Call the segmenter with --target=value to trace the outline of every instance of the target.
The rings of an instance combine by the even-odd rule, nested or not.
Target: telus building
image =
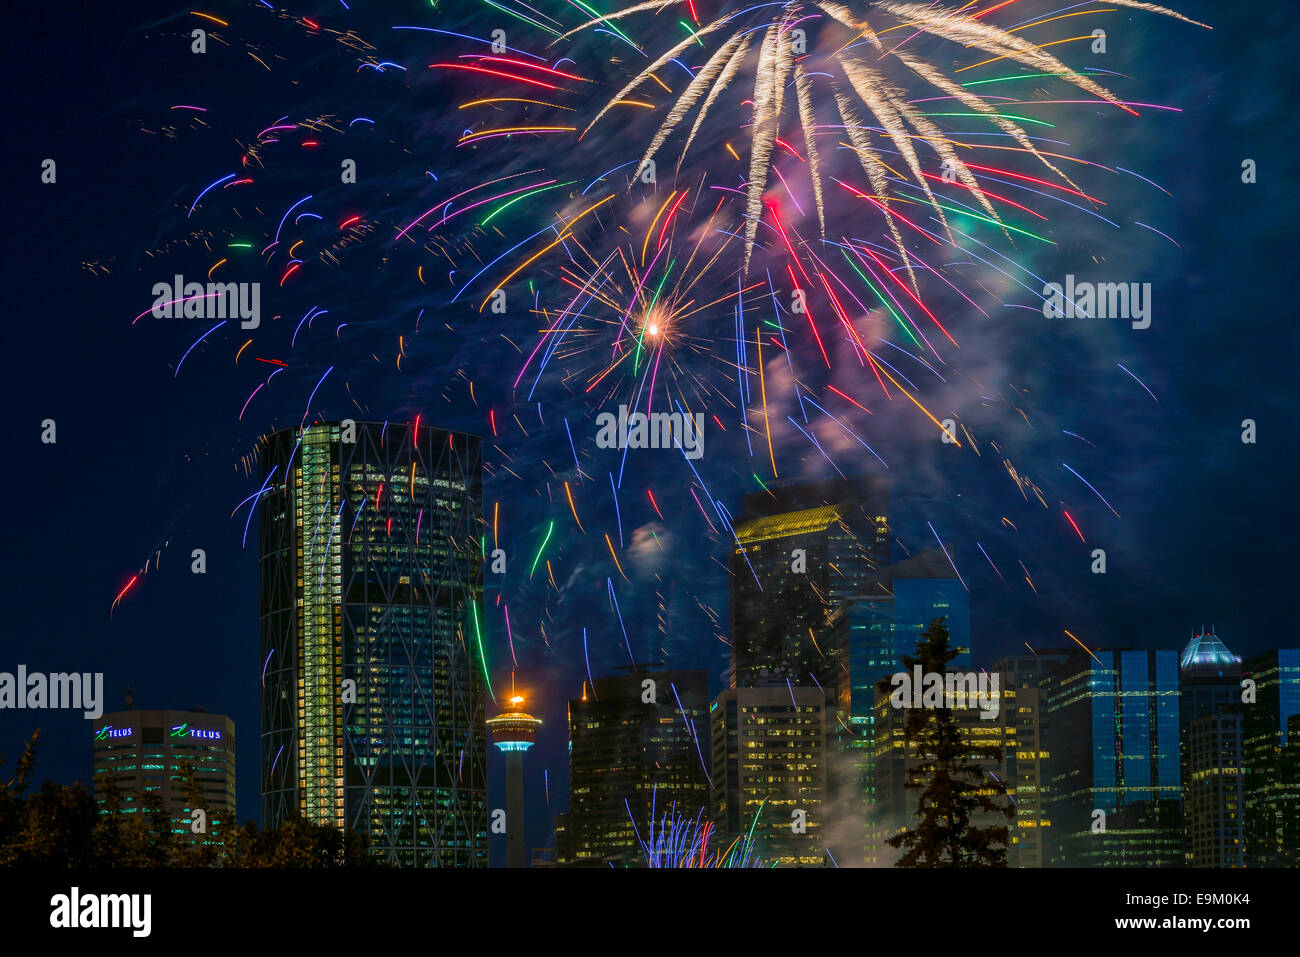
[[[93,750],[95,799],[100,812],[145,815],[155,808],[167,813],[174,841],[192,845],[223,845],[228,829],[236,825],[235,724],[228,717],[196,708],[189,710],[129,710],[105,714],[94,723]],[[189,766],[203,799],[204,826],[197,828],[190,790],[182,774],[182,766]]]
[[[260,499],[261,769],[264,820],[273,826],[297,814],[310,821],[366,833],[376,856],[399,866],[487,866],[485,683],[481,626],[482,552],[481,450],[479,437],[415,424],[344,422],[281,430],[264,438],[259,448],[263,486]]]

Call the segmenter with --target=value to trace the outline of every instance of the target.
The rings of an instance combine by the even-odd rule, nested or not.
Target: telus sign
[[[183,738],[213,740],[221,740],[222,736],[222,732],[217,730],[212,730],[193,728],[189,728],[188,723],[171,728],[170,737],[177,738]]]
[[[218,741],[223,739],[223,733],[218,730],[191,728],[187,724],[171,728],[170,738],[213,740]],[[95,736],[96,740],[129,737],[134,733],[134,728],[117,728],[107,724],[97,732]]]

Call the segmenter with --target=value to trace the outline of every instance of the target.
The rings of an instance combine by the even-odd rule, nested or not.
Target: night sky
[[[726,666],[727,542],[701,515],[702,488],[679,453],[630,451],[618,494],[623,580],[603,540],[620,541],[609,476],[621,472],[621,453],[595,448],[595,416],[634,396],[635,381],[584,394],[612,351],[611,327],[598,328],[551,362],[531,396],[537,364],[513,387],[545,324],[531,308],[562,309],[572,296],[557,277],[568,257],[558,248],[514,279],[505,316],[477,310],[494,283],[483,279],[451,297],[484,264],[535,233],[607,169],[637,160],[670,100],[652,85],[638,93],[660,105],[603,122],[575,148],[572,134],[501,137],[457,149],[462,132],[518,123],[517,113],[456,108],[476,98],[541,94],[431,64],[486,51],[471,39],[392,27],[411,24],[479,37],[504,28],[509,42],[594,82],[549,98],[572,106],[580,129],[627,78],[630,47],[603,33],[561,41],[472,1],[309,4],[288,12],[226,0],[202,8],[229,28],[161,4],[26,4],[6,20],[6,320],[3,325],[9,531],[0,670],[105,672],[105,710],[119,709],[128,686],[140,708],[206,707],[237,722],[239,817],[259,817],[256,521],[240,503],[258,490],[244,463],[259,434],[315,417],[414,420],[485,435],[485,510],[498,501],[509,571],[500,588],[529,705],[546,722],[526,763],[531,847],[549,842],[552,814],[567,807],[565,704],[584,680],[583,627],[596,676],[636,658],[707,669],[718,691]],[[1108,86],[1142,115],[1084,102],[1008,109],[1052,121],[1052,149],[1146,177],[1070,165],[1070,173],[1114,224],[1026,193],[1050,220],[1008,217],[1057,243],[1015,242],[988,228],[979,236],[1040,278],[1152,283],[1152,324],[1043,318],[1034,295],[986,268],[965,269],[961,286],[987,317],[939,283],[928,302],[961,345],[941,347],[943,380],[906,365],[927,409],[959,419],[980,447],[953,449],[909,400],[885,397],[844,336],[828,341],[829,370],[805,330],[788,317],[791,358],[764,347],[775,457],[782,480],[885,472],[881,462],[830,420],[795,399],[790,367],[821,406],[831,385],[870,408],[833,407],[889,466],[899,555],[946,542],[971,593],[974,660],[1065,643],[1064,628],[1092,645],[1181,649],[1194,629],[1210,624],[1237,655],[1288,646],[1293,563],[1287,551],[1297,457],[1289,427],[1295,345],[1289,203],[1298,146],[1287,97],[1300,35],[1288,5],[1175,3],[1213,31],[1131,9],[1038,29],[1066,38],[1106,28],[1104,57],[1080,43],[1054,49],[1068,63],[1112,70]],[[730,512],[771,473],[764,442],[746,443],[739,414],[731,307],[701,317],[677,370],[677,388],[710,417],[698,478]],[[224,257],[214,280],[262,282],[262,327],[246,332],[228,324],[180,359],[212,322],[145,317],[156,281],[201,280]],[[395,231],[454,194],[493,178],[540,169],[569,188],[517,205],[486,229],[473,212],[415,243],[394,241]],[[0,711],[0,750],[14,759],[34,726],[43,727],[40,776],[63,783],[90,777],[91,725],[75,712]],[[684,171],[736,188],[744,171],[722,148],[748,142],[743,78],[721,98]],[[671,185],[614,190],[621,208],[590,241],[639,242]],[[288,208],[308,194],[314,218],[282,227],[309,252],[281,287],[287,253],[261,254]],[[826,234],[885,238],[879,219],[837,191]],[[497,695],[511,672],[503,612],[488,595],[489,658]],[[665,17],[628,21],[652,58],[685,35]],[[258,150],[261,166],[240,165],[248,144],[280,120],[329,118],[317,136],[299,126]],[[984,58],[938,42],[922,49],[947,70]],[[735,244],[703,286],[735,290]],[[550,559],[558,588],[529,568],[551,521]],[[1026,0],[1003,26],[1050,15],[1058,5]],[[257,182],[211,192],[189,212],[203,188],[233,172]],[[543,245],[534,239],[491,271],[499,279]],[[569,29],[585,19],[574,7],[540,5]],[[766,245],[756,262],[780,278],[781,249]],[[491,756],[491,807],[501,806],[502,765]],[[211,28],[206,55],[190,53],[190,29]],[[249,395],[275,369],[255,356],[288,364],[240,413]],[[838,176],[861,187],[863,171],[837,156]],[[1084,101],[1087,94],[1055,82],[1050,99]],[[150,569],[110,614],[114,598],[147,561]],[[1107,550],[1108,574],[1090,573],[1093,547]],[[358,183],[339,183],[342,159],[357,160]],[[191,549],[206,550],[207,575],[190,574]],[[57,161],[57,183],[40,183],[43,159]],[[57,444],[40,443],[45,418],[57,421]],[[1258,444],[1240,441],[1245,418],[1257,422]],[[1240,181],[1245,158],[1257,161],[1258,183]],[[568,480],[585,532],[578,529],[563,492]],[[1095,484],[1117,516],[1061,463]],[[817,224],[785,207],[809,239]],[[628,636],[610,608],[611,578]],[[711,197],[689,219],[703,224]]]

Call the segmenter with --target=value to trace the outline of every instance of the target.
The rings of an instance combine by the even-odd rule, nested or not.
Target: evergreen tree
[[[13,843],[21,823],[25,794],[31,774],[35,767],[36,749],[41,730],[37,729],[26,744],[23,756],[19,759],[14,776],[0,788],[0,848],[8,847]],[[0,769],[4,766],[7,756],[0,753]]]
[[[904,788],[919,793],[916,825],[888,839],[889,846],[906,849],[895,865],[901,867],[1007,867],[1008,828],[1004,825],[977,827],[971,821],[979,813],[996,814],[1011,820],[1014,816],[1004,784],[974,761],[974,750],[949,708],[907,708],[904,720],[904,747],[913,760]],[[934,620],[919,637],[915,656],[901,656],[908,673],[919,663],[924,673],[942,673],[959,652],[950,645],[948,629],[943,618]],[[982,757],[1000,761],[1001,749],[987,749]],[[878,686],[887,694],[891,687],[887,679]]]

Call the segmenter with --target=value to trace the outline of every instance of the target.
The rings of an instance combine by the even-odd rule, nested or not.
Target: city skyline
[[[1271,745],[1260,735],[1273,734],[1284,747],[1288,724],[1300,728],[1300,652],[1284,650],[1257,654],[1243,667],[1243,659],[1231,651],[1212,627],[1195,630],[1184,647],[1150,652],[1086,646],[1076,641],[1075,648],[1042,648],[1041,651],[1024,642],[1029,655],[1011,656],[995,664],[973,655],[970,647],[956,640],[956,634],[969,635],[970,619],[963,613],[956,617],[962,629],[954,635],[953,669],[986,667],[1002,670],[1008,689],[1018,688],[1020,696],[1031,695],[1015,712],[1030,715],[1027,722],[1013,720],[1014,714],[1003,715],[998,747],[1018,755],[1020,761],[1008,760],[1005,753],[990,764],[1004,775],[1016,808],[1016,838],[1007,847],[1012,866],[1105,865],[1110,860],[1131,866],[1205,866],[1192,849],[1206,846],[1194,837],[1190,814],[1217,815],[1229,808],[1234,826],[1236,848],[1230,855],[1219,844],[1214,852],[1223,861],[1291,860],[1284,833],[1296,811],[1288,801],[1295,802],[1300,780],[1292,782],[1287,775],[1292,773],[1271,757],[1266,765],[1263,756]],[[629,795],[661,790],[663,802],[688,814],[698,811],[712,818],[716,830],[728,840],[750,831],[755,807],[771,807],[770,814],[789,804],[809,814],[811,832],[806,839],[809,850],[797,850],[778,836],[783,828],[762,827],[754,837],[759,852],[770,851],[774,859],[799,866],[824,866],[829,861],[838,866],[841,856],[849,866],[859,866],[858,856],[864,838],[867,866],[886,864],[893,856],[882,851],[882,840],[907,824],[915,810],[902,790],[904,767],[893,763],[901,753],[894,723],[903,713],[888,707],[889,696],[875,684],[899,667],[900,656],[910,653],[918,633],[930,619],[948,620],[953,609],[946,590],[918,605],[914,601],[884,615],[874,612],[861,620],[862,639],[853,639],[847,624],[849,611],[880,593],[898,605],[902,586],[955,579],[951,563],[945,569],[936,556],[947,554],[942,547],[883,566],[889,548],[877,548],[877,559],[858,566],[845,584],[821,592],[808,610],[802,604],[786,605],[778,588],[768,599],[762,588],[749,595],[742,584],[734,589],[731,602],[744,602],[751,615],[756,601],[772,601],[766,631],[795,625],[794,634],[816,619],[826,623],[822,634],[823,649],[811,632],[808,641],[793,642],[805,651],[791,651],[792,658],[808,664],[811,683],[793,681],[794,672],[769,680],[756,669],[738,668],[734,648],[727,667],[729,681],[715,696],[706,673],[632,668],[623,680],[601,675],[589,689],[587,680],[582,682],[582,701],[569,701],[569,749],[572,754],[579,727],[625,722],[630,712],[618,701],[640,702],[651,706],[643,719],[651,721],[647,727],[668,723],[676,728],[680,719],[684,723],[676,732],[675,759],[681,770],[667,773],[662,756],[652,765],[628,765],[623,772]],[[298,562],[307,562],[297,574],[302,578],[318,578],[323,588],[328,579],[337,593],[348,579],[366,584],[378,573],[381,579],[390,573],[380,566],[356,576],[350,569],[355,561],[373,561],[363,556],[367,549],[379,548],[386,562],[402,567],[410,561],[400,556],[421,553],[423,538],[418,534],[426,511],[390,489],[390,503],[385,511],[372,504],[376,498],[382,501],[383,488],[397,479],[409,480],[412,492],[417,484],[431,495],[436,487],[452,491],[447,483],[429,481],[435,473],[417,478],[415,470],[390,460],[394,454],[408,458],[419,452],[419,439],[413,430],[399,424],[346,422],[284,431],[269,437],[262,466],[268,504],[278,494],[284,500],[267,508],[262,519],[264,546],[263,607],[272,613],[266,667],[262,678],[263,697],[266,693],[266,673],[277,649],[284,655],[296,648],[296,642],[309,642],[312,633],[301,622],[277,638],[284,626],[275,626],[276,582],[284,576],[275,570],[276,550],[292,553],[294,537],[283,530],[296,527],[300,536],[313,527],[312,546],[304,551],[300,542]],[[574,847],[599,848],[587,863],[600,863],[609,860],[635,865],[640,860],[639,834],[647,829],[649,805],[639,815],[615,806],[600,812],[603,831],[584,830],[587,812],[575,818],[576,806],[563,814],[534,806],[531,812],[523,813],[523,774],[518,760],[504,804],[511,809],[504,820],[532,819],[526,835],[497,825],[491,831],[508,835],[506,845],[512,849],[510,866],[522,866],[525,853],[548,847],[561,865],[579,863],[584,852],[575,855]],[[856,494],[853,481],[789,484],[775,501],[775,507],[812,506],[772,514],[773,518],[753,519],[739,530],[737,555],[753,543],[776,540],[779,549],[792,544],[812,547],[817,562],[829,563],[840,576],[849,567],[820,551],[819,541],[839,542],[836,546],[848,555],[854,551],[852,525],[844,508],[823,503]],[[1115,778],[1117,765],[1089,765],[1085,756],[1088,754],[1088,735],[1079,735],[1095,718],[1067,718],[1066,704],[1076,709],[1079,693],[1070,689],[1080,675],[1103,704],[1115,696],[1108,713],[1117,722],[1121,687],[1127,695],[1132,682],[1124,675],[1137,669],[1135,689],[1146,686],[1158,672],[1160,684],[1150,683],[1152,708],[1159,706],[1161,717],[1149,719],[1159,730],[1158,738],[1150,738],[1146,717],[1115,739],[1116,756],[1133,745],[1122,744],[1125,733],[1138,742],[1137,747],[1151,747],[1154,761],[1144,778]],[[800,790],[793,800],[782,800],[780,791],[759,790],[752,797],[733,793],[743,779],[734,777],[734,764],[741,752],[770,764],[773,771],[783,764],[780,754],[768,755],[760,719],[759,737],[747,745],[737,734],[745,732],[743,714],[781,711],[781,702],[789,700],[791,714],[785,718],[766,718],[767,723],[794,720],[799,725],[803,712],[816,713],[816,733],[807,740],[812,750],[801,758],[816,782],[814,791]],[[1236,797],[1191,790],[1194,767],[1206,767],[1214,775],[1216,767],[1253,768],[1248,785],[1252,798],[1240,791],[1243,781],[1237,781]],[[419,560],[427,562],[459,537],[472,542],[475,536],[464,531],[454,535],[452,502],[440,497],[429,512],[429,555]],[[631,742],[612,746],[613,738],[584,759],[584,792],[603,793],[609,784],[597,784],[591,773],[603,774],[615,754],[632,755]],[[792,561],[797,567],[807,558],[780,551],[765,563],[750,564],[755,582],[786,581]],[[1082,822],[1099,807],[1114,815],[1114,853],[1089,840]],[[505,714],[487,721],[479,704],[471,740],[485,741],[486,730],[492,723],[526,720],[529,722],[526,748],[532,748],[542,721],[526,715]],[[865,527],[868,537],[887,547],[888,541],[883,537],[890,515],[900,515],[883,504],[885,486],[880,483],[874,493],[880,503]],[[284,744],[306,732],[283,733],[273,725],[263,727],[263,775],[273,770],[285,748],[276,751],[277,733],[284,737]],[[1243,678],[1258,678],[1271,719],[1241,705]],[[309,821],[338,825],[344,806],[340,797],[337,814],[312,811],[301,796],[285,809],[304,814]],[[481,843],[461,865],[488,862],[485,805],[475,834]],[[880,659],[861,676],[856,671],[854,641],[865,641]],[[603,696],[615,707],[603,720],[575,718],[575,707],[596,707]],[[860,691],[872,690],[867,718],[873,728],[850,727],[859,709],[854,703]],[[1048,760],[1027,762],[1015,735],[1029,733]],[[440,436],[448,440],[447,450],[454,450],[456,437],[433,426],[426,426],[426,450],[442,448]],[[1129,847],[1126,834],[1148,833],[1153,826],[1165,835],[1164,843]],[[1081,780],[1092,783],[1078,807],[1067,804],[1075,787],[1064,783],[1069,775],[1084,774]],[[655,680],[646,699],[643,685],[647,676],[667,682],[673,701],[655,703]],[[1060,830],[1062,819],[1078,822],[1086,854],[1078,849],[1071,850],[1071,839]],[[477,599],[462,606],[458,613],[466,636],[470,625],[478,621]],[[347,557],[359,521],[371,505],[369,522],[363,527],[358,559]],[[418,857],[385,849],[381,841],[376,852],[393,863],[417,863]],[[376,707],[373,692],[360,694],[363,709],[385,716],[392,713],[391,707]],[[377,792],[366,785],[357,793],[360,803],[348,800],[347,808],[368,807]],[[493,733],[497,752],[514,752],[504,725]],[[276,475],[290,465],[291,456],[301,456],[297,465],[287,470],[295,475],[291,495],[283,477],[272,487]],[[332,666],[337,673],[322,673],[327,685],[343,687],[341,661]],[[381,517],[391,511],[404,529],[402,543],[393,538],[391,521]],[[382,718],[366,732],[371,736],[393,734],[387,720]],[[1277,844],[1264,844],[1261,821],[1277,828]],[[1025,837],[1024,826],[1044,828],[1032,836],[1037,840],[1022,852],[1021,839]],[[865,746],[874,753],[865,764],[846,749]],[[326,517],[332,525],[323,551],[316,548]],[[341,533],[341,517],[351,504],[350,534]],[[353,822],[341,825],[365,831],[364,819],[349,811]],[[275,806],[275,789],[262,791],[263,806]],[[1031,800],[1026,812],[1032,814],[1028,823],[1023,816],[1016,795]],[[693,780],[692,791],[674,790],[673,781]],[[556,826],[550,840],[535,841],[532,836]],[[1133,716],[1126,697],[1123,728],[1128,729]],[[551,791],[549,769],[541,769],[547,798]],[[406,618],[381,626],[384,631],[410,627],[400,623]],[[416,825],[416,832],[432,834],[432,821]],[[360,606],[373,618],[373,600],[363,599]],[[474,460],[473,437],[461,437]],[[835,836],[817,848],[820,835],[832,831]],[[479,587],[474,576],[466,579],[470,594]],[[1094,665],[1102,665],[1104,679],[1098,686]],[[978,752],[991,744],[991,738],[974,742]],[[343,609],[341,592],[327,602]],[[536,790],[538,769],[531,769],[531,790]],[[711,720],[705,721],[703,702],[710,701]],[[464,488],[473,497],[474,479],[467,478]],[[296,525],[283,524],[290,513],[298,515]],[[847,734],[835,734],[833,715]],[[576,766],[565,770],[573,787]],[[284,809],[266,825],[284,821]],[[823,663],[813,661],[810,649],[817,649]],[[467,661],[477,675],[482,662]],[[1289,750],[1285,761],[1296,765],[1297,759]],[[312,794],[300,786],[287,793]],[[340,549],[332,555],[331,548],[337,535]],[[622,835],[609,844],[605,833]],[[710,781],[704,788],[699,768]],[[334,783],[320,793],[334,794]],[[1205,734],[1213,734],[1209,753]],[[479,546],[486,560],[486,540]],[[1032,768],[1022,782],[1022,768]],[[501,851],[494,857],[500,863],[505,856]],[[299,752],[299,765],[309,752]],[[392,613],[384,613],[382,621],[390,621]],[[379,618],[365,628],[379,627]],[[972,728],[980,729],[982,722],[976,719]],[[737,682],[735,676],[748,676],[748,680]],[[507,762],[523,753],[506,755]],[[518,696],[504,700],[522,703]],[[337,727],[351,727],[348,719]],[[225,736],[233,738],[233,724]],[[1051,821],[1056,820],[1056,831],[1051,832]],[[851,765],[839,761],[842,753]],[[1027,782],[1030,794],[1021,793]],[[510,672],[513,696],[514,671]],[[351,709],[343,707],[339,714],[346,714]],[[1056,772],[1053,780],[1044,771]],[[319,484],[320,495],[311,490]],[[1184,844],[1184,821],[1186,821],[1186,844]],[[1159,696],[1172,696],[1172,703]],[[1069,670],[1083,668],[1077,675]]]
[[[836,17],[810,13],[806,56],[741,35],[787,8],[698,3],[671,18],[644,11],[593,30],[582,11],[451,0],[404,15],[380,4],[286,11],[251,2],[209,12],[145,0],[128,10],[24,8],[9,41],[16,148],[1,160],[13,203],[4,397],[15,445],[4,483],[14,541],[1,593],[10,612],[0,672],[103,674],[101,710],[206,708],[238,727],[236,818],[271,824],[297,803],[298,782],[266,771],[260,737],[294,752],[298,689],[276,660],[298,593],[344,586],[328,563],[281,575],[275,638],[264,637],[260,536],[277,493],[261,465],[267,437],[351,420],[397,431],[474,437],[481,460],[476,562],[463,573],[481,616],[483,719],[502,713],[513,674],[541,725],[522,765],[527,851],[549,845],[554,817],[569,810],[569,701],[630,668],[702,673],[706,706],[730,687],[735,619],[756,610],[731,601],[741,538],[785,544],[750,504],[814,483],[889,481],[887,521],[839,579],[809,550],[818,593],[858,602],[810,638],[832,654],[844,627],[849,705],[830,713],[828,739],[871,719],[871,677],[905,646],[852,641],[854,625],[906,617],[914,631],[942,604],[973,668],[1020,675],[1036,709],[1049,706],[1030,669],[998,663],[1060,648],[1182,657],[1191,639],[1212,634],[1259,684],[1271,720],[1198,713],[1197,737],[1159,755],[1185,782],[1216,753],[1268,771],[1239,800],[1259,821],[1288,819],[1287,765],[1272,743],[1295,735],[1278,675],[1289,669],[1290,556],[1283,531],[1300,455],[1286,436],[1295,327],[1282,321],[1292,146],[1286,52],[1300,27],[1285,11],[1171,2],[1186,20],[1128,7],[1055,20],[1039,0],[990,7],[978,22],[1028,37],[1071,69],[1062,76],[927,30],[875,53]],[[37,781],[92,781],[91,722],[74,709],[0,709],[0,751],[16,759],[33,727],[44,728]],[[316,517],[331,530],[338,510],[365,536],[427,536],[432,509],[409,511],[409,459],[364,490],[392,513],[373,513],[330,493]],[[502,862],[507,841],[487,828],[487,812],[507,806],[504,757],[484,731],[478,775],[488,859]],[[1105,285],[1133,316],[1057,317],[1043,301]],[[310,723],[346,750],[362,737],[316,687]],[[760,54],[789,68],[790,97],[755,87]],[[361,601],[346,626],[312,629],[313,651],[365,631]],[[623,409],[648,415],[652,435],[603,427]],[[643,67],[695,33],[645,84],[619,94]],[[1004,104],[1026,139],[982,117],[979,104]],[[720,50],[741,51],[731,84],[717,84]],[[423,729],[385,744],[390,755],[419,751]],[[1224,688],[1179,675],[1180,687],[1214,701]],[[1224,811],[1233,789],[1205,787],[1196,800]],[[349,676],[359,660],[326,663],[321,686]],[[814,537],[846,516],[818,513],[799,533]],[[1279,854],[1266,835],[1242,833],[1248,853]],[[797,668],[825,683],[816,648]],[[816,512],[823,504],[786,502],[774,513]],[[263,682],[295,707],[265,707]],[[893,129],[919,144],[915,169]],[[743,9],[743,19],[711,30],[712,18]],[[810,599],[800,629],[826,610]],[[658,172],[637,166],[653,143]],[[336,766],[313,783],[330,792]]]
[[[1284,866],[1295,863],[1296,803],[1300,796],[1300,762],[1293,749],[1284,751],[1291,766],[1290,776],[1278,779],[1273,768],[1251,777],[1236,776],[1243,773],[1243,727],[1258,727],[1270,721],[1281,728],[1300,728],[1300,651],[1273,652],[1271,671],[1244,669],[1213,631],[1193,635],[1184,649],[1148,653],[1109,649],[1048,649],[998,662],[1008,688],[1001,713],[991,725],[973,701],[952,712],[971,734],[975,760],[1004,774],[1018,837],[1008,842],[1009,867],[1079,866],[1200,867]],[[752,829],[754,808],[761,804],[778,809],[786,803],[810,810],[809,856],[784,858],[789,840],[780,821],[759,828],[754,848],[770,862],[798,866],[842,866],[820,841],[827,828],[839,833],[833,842],[841,855],[854,853],[844,836],[846,807],[823,808],[830,796],[826,776],[832,769],[814,753],[803,756],[818,768],[815,798],[804,792],[792,802],[780,801],[783,785],[769,786],[738,806],[727,792],[736,785],[728,768],[739,751],[758,746],[758,751],[746,752],[776,771],[794,771],[784,752],[798,741],[776,742],[778,751],[768,753],[769,745],[736,743],[736,704],[746,702],[744,710],[783,714],[766,722],[782,728],[802,711],[815,715],[814,748],[829,749],[825,720],[832,701],[818,688],[785,689],[759,686],[722,691],[708,709],[714,716],[711,729],[712,768],[716,781],[706,788],[694,761],[708,762],[692,732],[678,727],[674,745],[659,738],[624,738],[608,736],[583,758],[583,791],[615,799],[599,815],[599,830],[582,830],[571,812],[556,816],[556,846],[532,849],[532,859],[563,865],[642,865],[643,848],[638,847],[650,816],[625,813],[621,795],[644,790],[647,813],[656,801],[655,822],[671,812],[689,818],[698,811],[726,840]],[[705,729],[702,674],[651,669],[600,679],[591,691],[584,685],[582,702],[571,701],[570,746],[581,728],[625,727],[661,725],[655,714],[673,713]],[[1085,681],[1091,673],[1091,693],[1113,716],[1101,725],[1119,730],[1117,705],[1124,701],[1124,727],[1129,728],[1128,690],[1150,681],[1148,696],[1154,709],[1160,695],[1181,699],[1159,704],[1163,717],[1154,723],[1163,729],[1168,718],[1170,735],[1161,730],[1158,741],[1141,732],[1139,747],[1153,747],[1154,764],[1137,780],[1121,778],[1116,788],[1116,760],[1098,770],[1076,760],[1062,745],[1082,742],[1088,752],[1087,732],[1080,738],[1077,719],[1051,717],[1064,703],[1075,709],[1080,698],[1070,685],[1077,683],[1080,667]],[[96,738],[96,777],[113,772],[122,790],[124,807],[140,806],[135,764],[118,770],[123,760],[139,762],[141,743],[159,739],[172,719],[188,718],[209,727],[215,722],[225,730],[188,732],[214,741],[198,741],[190,764],[203,776],[233,767],[233,726],[227,718],[198,709],[191,711],[122,711],[104,715]],[[879,814],[868,814],[866,832],[870,846],[878,849],[882,839],[906,828],[915,815],[914,800],[902,792],[906,748],[899,723],[907,712],[890,707],[890,691],[880,689],[874,698],[878,720]],[[518,711],[525,699],[512,691],[510,711],[487,722],[501,751],[517,757],[530,748],[540,721]],[[1244,813],[1255,806],[1242,798],[1246,788],[1271,790],[1290,804],[1277,810],[1278,843],[1264,848],[1244,841],[1248,833],[1257,842],[1260,821]],[[1046,773],[1080,772],[1103,791],[1091,791],[1072,818],[1093,823],[1093,835],[1072,835],[1062,830],[1063,807],[1073,798]],[[1254,678],[1269,680],[1291,700],[1289,714],[1276,711],[1283,703],[1276,695],[1260,714],[1253,714],[1255,687],[1242,694]],[[210,813],[215,809],[227,827],[226,784],[199,776]],[[1228,768],[1228,790],[1198,794],[1190,776],[1199,768],[1213,776]],[[653,699],[660,680],[672,690],[673,702],[660,710]],[[612,705],[575,719],[572,708],[589,700]],[[1097,804],[1104,805],[1117,819],[1097,832]],[[187,804],[179,788],[164,799],[170,812]],[[1180,657],[1182,674],[1171,685],[1154,683],[1170,680],[1170,663]],[[1167,813],[1159,809],[1161,789],[1177,795]],[[1169,746],[1175,733],[1183,748],[1183,780],[1179,783],[1177,745]],[[888,861],[872,852],[867,866],[888,866]],[[629,724],[635,703],[652,705]],[[573,853],[578,846],[599,850],[593,858]],[[1285,662],[1284,685],[1277,685],[1277,661]],[[1124,669],[1138,669],[1137,685],[1124,676]],[[207,751],[228,753],[228,757],[208,759],[199,754]],[[1230,831],[1220,831],[1225,810],[1231,815]],[[190,728],[188,721],[171,727],[173,736]],[[1121,759],[1131,745],[1116,744],[1115,757]],[[1209,668],[1217,668],[1218,684],[1208,683]],[[649,761],[632,757],[657,740],[646,753]],[[671,753],[678,764],[675,770],[663,761]],[[519,810],[514,800],[508,800],[511,816]],[[1256,663],[1268,668],[1268,653]],[[759,730],[759,742],[773,732]],[[234,795],[233,772],[227,788]],[[1132,814],[1124,804],[1136,800]],[[1222,837],[1231,838],[1231,847],[1223,846]],[[188,811],[176,821],[189,822]],[[148,727],[160,729],[150,739]],[[527,866],[513,861],[500,866]],[[1211,853],[1213,860],[1197,859]],[[682,701],[693,703],[684,711]]]

